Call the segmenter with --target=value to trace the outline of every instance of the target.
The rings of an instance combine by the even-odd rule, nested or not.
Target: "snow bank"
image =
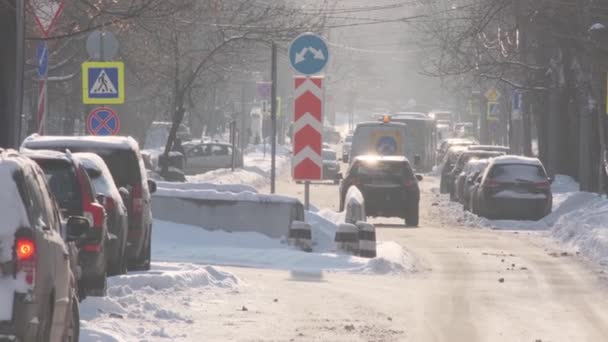
[[[221,192],[243,192],[247,191],[250,192],[257,193],[256,188],[245,184],[227,184],[205,183],[191,183],[175,182],[157,181],[157,188],[160,189],[194,190],[215,190]]]
[[[308,253],[289,247],[284,239],[274,239],[258,233],[214,231],[208,231],[198,227],[155,220],[154,227],[152,258],[156,260],[179,262],[183,261],[210,264],[281,269],[303,271],[340,271],[376,274],[399,273],[413,269],[411,259],[398,244],[379,242],[377,248],[378,258],[368,259],[335,252],[333,240],[335,232],[335,224],[313,213],[307,213],[313,230],[313,253]]]
[[[175,189],[159,188],[154,195],[156,197],[165,197],[189,199],[235,201],[267,202],[284,203],[293,203],[298,200],[291,197],[279,195],[260,194],[253,192],[246,191],[242,192],[223,192],[213,189],[206,189],[201,190],[197,189]]]
[[[201,266],[192,264],[166,263],[153,263],[151,271],[108,278],[108,293],[106,297],[89,297],[80,304],[80,313],[82,322],[81,333],[81,341],[132,341],[132,336],[138,336],[142,338],[152,336],[160,337],[158,325],[165,323],[170,324],[174,322],[190,322],[190,318],[184,315],[171,305],[180,300],[180,293],[197,288],[205,291],[220,290],[234,290],[240,286],[240,281],[235,275],[212,266]],[[130,321],[139,322],[144,321],[153,322],[157,329],[144,329],[133,324],[115,324],[114,319],[119,319],[126,323]],[[158,305],[165,302],[167,305]]]

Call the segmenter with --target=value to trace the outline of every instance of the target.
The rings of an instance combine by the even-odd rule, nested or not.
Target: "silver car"
[[[185,146],[186,160],[185,172],[189,174],[196,174],[218,169],[226,168],[230,168],[234,159],[235,167],[243,167],[243,155],[239,149],[233,149],[232,145],[224,143],[200,143],[198,144],[189,144]]]

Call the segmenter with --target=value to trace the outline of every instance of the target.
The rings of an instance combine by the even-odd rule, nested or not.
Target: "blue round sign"
[[[99,107],[92,111],[89,115],[87,122],[87,129],[90,135],[101,136],[117,135],[120,130],[120,121],[118,116],[116,112],[109,108],[105,107]]]
[[[293,69],[297,72],[306,75],[312,75],[320,73],[326,66],[329,59],[329,51],[326,43],[322,37],[312,33],[304,33],[293,40],[289,48],[289,58]]]
[[[376,151],[381,155],[392,155],[396,153],[397,151],[397,144],[396,140],[392,137],[388,136],[384,136],[379,139],[378,140],[376,146]]]

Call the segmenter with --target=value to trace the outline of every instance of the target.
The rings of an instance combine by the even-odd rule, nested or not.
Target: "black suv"
[[[407,158],[402,156],[359,156],[354,159],[349,167],[345,176],[340,185],[340,210],[344,210],[346,193],[351,186],[356,186],[363,195],[365,202],[365,211],[368,216],[395,217],[404,218],[407,226],[417,226],[419,221],[419,204],[420,194],[418,183],[422,179],[422,175],[415,175]]]
[[[2,224],[0,230],[0,340],[19,341],[77,341],[79,333],[79,317],[77,279],[78,274],[76,242],[65,242],[78,240],[81,231],[73,231],[73,228],[86,229],[87,220],[83,217],[70,217],[65,231],[57,205],[49,189],[45,176],[36,163],[14,151],[0,151],[0,181],[2,189],[0,196]]]
[[[128,211],[129,222],[128,245],[128,262],[129,270],[149,270],[151,258],[151,238],[152,230],[151,193],[156,192],[156,182],[147,179],[147,174],[138,144],[132,137],[106,137],[84,136],[77,137],[59,136],[43,136],[33,135],[25,139],[22,146],[31,149],[50,149],[60,151],[68,149],[73,152],[91,152],[97,154],[104,160],[111,172],[117,187],[122,187],[128,190],[130,199],[126,204]]]

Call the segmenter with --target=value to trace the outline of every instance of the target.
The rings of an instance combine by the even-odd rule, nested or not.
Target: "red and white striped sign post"
[[[295,76],[295,94],[293,134],[293,149],[292,168],[293,178],[298,181],[322,180],[323,167],[322,152],[323,110],[323,76],[317,76],[311,77],[303,76]]]

